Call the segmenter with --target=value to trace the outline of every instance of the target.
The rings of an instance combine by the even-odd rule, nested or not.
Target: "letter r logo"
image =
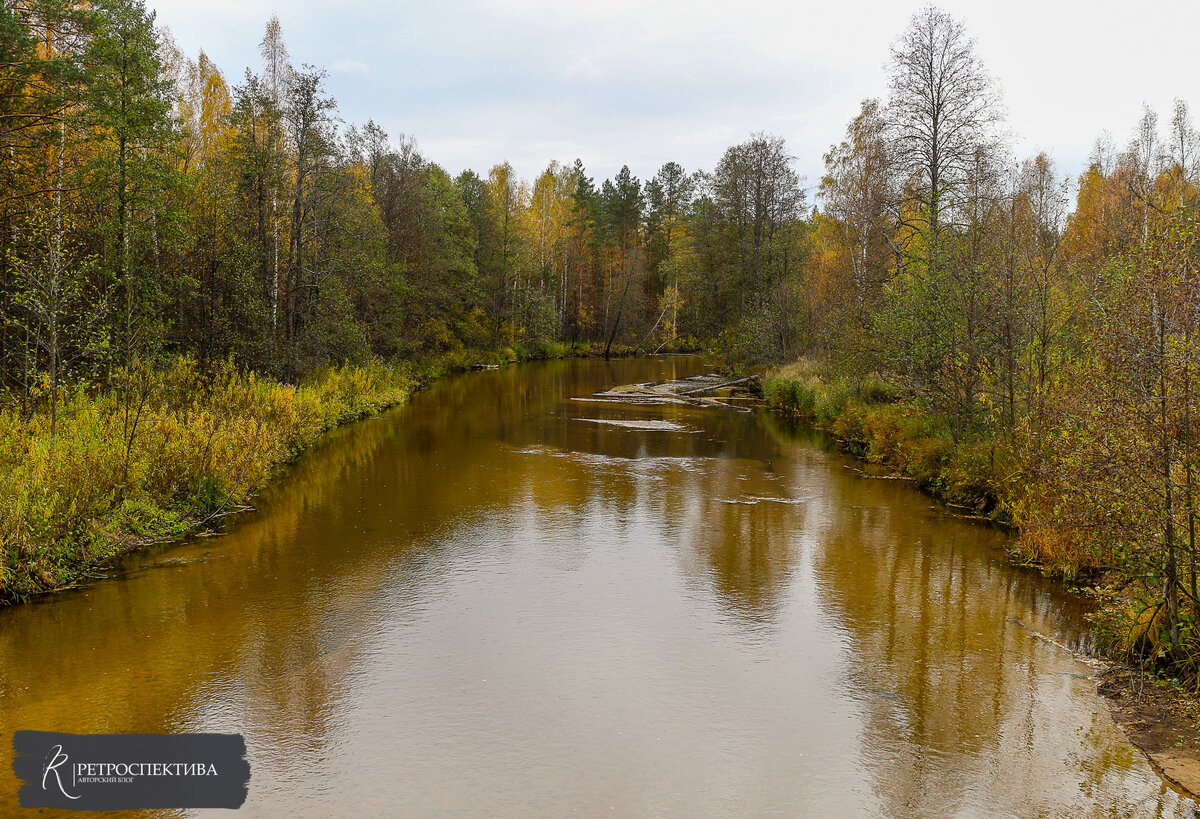
[[[68,761],[68,756],[63,752],[61,744],[51,747],[52,757],[43,770],[42,789],[46,790],[46,782],[48,777],[52,772],[55,777],[59,788],[63,795],[70,799],[77,799],[81,797],[73,796],[67,793],[61,779],[59,768]]]

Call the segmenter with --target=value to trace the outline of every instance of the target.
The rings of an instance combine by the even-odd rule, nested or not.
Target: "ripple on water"
[[[693,433],[699,432],[699,430],[674,422],[662,420],[626,420],[591,418],[577,418],[576,420],[624,428],[651,431],[663,431]]]

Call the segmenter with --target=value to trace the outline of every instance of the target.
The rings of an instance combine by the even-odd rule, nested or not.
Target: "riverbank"
[[[413,392],[445,375],[481,366],[600,354],[589,345],[547,344],[534,348],[505,348],[498,351],[456,351],[418,361],[347,366],[311,374],[296,385],[283,384],[225,363],[204,371],[193,358],[181,357],[159,367],[133,366],[115,374],[106,389],[61,394],[53,409],[45,408],[24,417],[15,406],[0,407],[0,606],[23,602],[36,595],[67,588],[96,576],[95,571],[120,555],[150,545],[171,542],[206,529],[239,510],[272,479],[279,466],[294,459],[331,428],[370,416],[405,402]]]
[[[846,452],[881,468],[882,474],[861,473],[866,477],[904,479],[970,518],[1003,524],[1021,534],[1020,501],[1014,455],[1008,446],[992,440],[955,441],[948,422],[928,412],[896,386],[873,377],[856,380],[824,378],[815,364],[801,361],[768,373],[763,383],[768,408],[798,418],[833,435]],[[1170,666],[1156,670],[1130,663],[1133,638],[1120,626],[1132,616],[1126,589],[1131,581],[1117,566],[1100,572],[1091,560],[1072,561],[1058,554],[1048,561],[1032,546],[1019,538],[1007,555],[1012,563],[1052,575],[1102,601],[1095,618],[1110,665],[1096,678],[1113,718],[1133,744],[1142,750],[1165,779],[1187,794],[1200,796],[1200,699],[1177,679],[1160,676]]]
[[[1013,521],[1008,504],[1012,458],[1010,450],[995,441],[957,441],[952,434],[949,422],[925,411],[899,387],[873,376],[857,379],[825,379],[814,363],[801,361],[768,373],[764,380],[764,398],[769,409],[799,418],[833,435],[847,453],[887,469],[887,476],[906,480],[964,514],[1011,525]]]
[[[160,368],[139,365],[116,373],[107,389],[93,393],[83,389],[62,397],[54,412],[38,411],[24,418],[12,407],[0,413],[0,603],[11,604],[86,580],[99,566],[132,549],[182,538],[238,510],[268,482],[277,466],[293,458],[331,427],[370,415],[404,401],[421,382],[421,375],[409,367],[391,367],[377,363],[316,373],[299,385],[285,385],[226,363],[204,372],[193,359],[181,357]]]
[[[1098,675],[1098,691],[1106,700],[1112,717],[1132,743],[1144,752],[1161,776],[1178,789],[1193,797],[1200,796],[1200,701],[1179,685],[1143,674],[1127,665],[1112,665]]]

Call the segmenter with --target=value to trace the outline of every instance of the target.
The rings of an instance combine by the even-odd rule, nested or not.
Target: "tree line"
[[[8,396],[29,406],[66,385],[105,379],[114,366],[183,352],[207,363],[226,359],[288,380],[330,364],[562,342],[652,349],[720,338],[731,358],[766,345],[782,356],[799,353],[800,282],[808,250],[804,192],[782,139],[760,134],[728,150],[712,173],[690,173],[669,161],[645,184],[625,169],[597,185],[581,165],[552,162],[530,185],[505,164],[451,176],[402,135],[393,140],[376,123],[343,123],[321,68],[293,64],[278,19],[268,21],[260,47],[262,63],[232,83],[205,54],[187,58],[139,0],[20,0],[0,10],[0,320],[0,376]]]

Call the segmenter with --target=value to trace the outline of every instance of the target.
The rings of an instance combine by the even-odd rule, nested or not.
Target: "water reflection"
[[[818,440],[756,415],[671,405],[639,406],[572,401],[616,385],[701,372],[695,360],[549,362],[447,379],[394,413],[337,431],[296,465],[225,538],[196,541],[130,560],[121,578],[0,614],[0,732],[31,728],[77,731],[237,731],[246,734],[253,772],[248,813],[557,815],[568,811],[684,815],[776,812],[815,815],[1189,815],[1189,805],[1169,791],[1113,727],[1084,666],[1066,649],[1080,634],[1077,605],[1040,580],[1011,570],[997,548],[1003,534],[946,517],[908,487],[856,477]]]

